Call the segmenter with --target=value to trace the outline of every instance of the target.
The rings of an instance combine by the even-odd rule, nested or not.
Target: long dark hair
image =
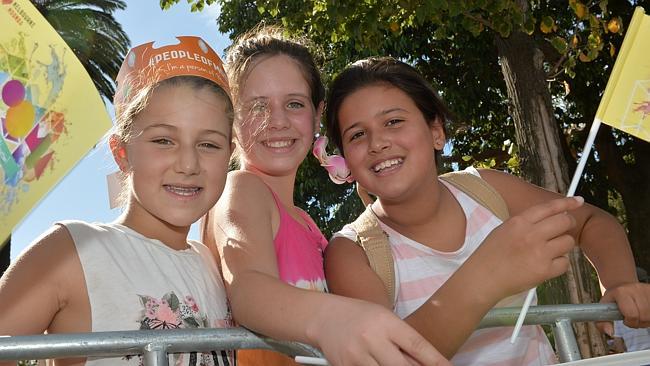
[[[327,135],[334,143],[342,155],[343,153],[342,138],[339,124],[338,115],[341,105],[347,96],[364,87],[379,84],[388,84],[401,90],[411,98],[424,116],[430,126],[438,117],[446,134],[445,125],[453,119],[452,114],[438,95],[435,89],[422,76],[416,69],[405,63],[390,57],[369,57],[355,62],[347,67],[333,80],[327,97],[326,118]]]

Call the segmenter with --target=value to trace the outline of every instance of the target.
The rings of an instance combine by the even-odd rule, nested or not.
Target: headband
[[[209,45],[199,37],[193,36],[178,36],[179,43],[155,48],[153,47],[154,41],[134,47],[127,53],[116,79],[117,87],[114,98],[114,104],[116,108],[129,102],[131,98],[144,88],[164,80],[177,76],[195,76],[204,78],[214,82],[229,94],[228,80],[221,59]]]

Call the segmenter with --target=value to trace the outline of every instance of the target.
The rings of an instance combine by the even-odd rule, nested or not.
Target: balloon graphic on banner
[[[9,108],[6,115],[5,124],[8,134],[16,138],[24,138],[33,126],[35,117],[35,111],[33,105],[27,101],[22,101],[17,105]]]
[[[24,100],[25,94],[25,88],[21,82],[17,80],[11,80],[5,84],[2,90],[2,99],[5,104],[10,107],[14,107]]]
[[[17,80],[11,80],[2,87],[2,100],[9,107],[6,112],[5,123],[6,132],[13,138],[24,138],[28,133],[33,125],[35,117],[35,111],[33,105],[28,101],[24,100],[26,92],[23,84]]]

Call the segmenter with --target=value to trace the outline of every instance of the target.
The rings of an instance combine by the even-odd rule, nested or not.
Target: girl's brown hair
[[[389,57],[373,57],[360,60],[346,67],[332,82],[327,98],[326,121],[327,135],[334,143],[343,156],[342,138],[338,118],[338,113],[345,98],[361,88],[378,84],[387,84],[399,89],[410,97],[424,116],[429,126],[438,119],[442,125],[446,135],[446,124],[452,120],[453,116],[431,85],[422,76],[416,69],[405,63]],[[438,158],[441,152],[437,150],[436,157]]]

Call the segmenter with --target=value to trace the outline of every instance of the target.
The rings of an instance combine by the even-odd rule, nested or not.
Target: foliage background
[[[304,0],[296,1],[262,0],[188,0],[197,11],[206,4],[219,3],[222,12],[216,20],[221,31],[233,38],[259,23],[282,24],[290,34],[305,35],[311,40],[326,82],[348,63],[370,55],[390,55],[415,65],[437,89],[458,117],[451,129],[450,153],[442,159],[445,169],[461,169],[469,165],[480,165],[508,171],[536,182],[534,169],[520,152],[535,146],[519,146],[513,118],[514,105],[506,87],[497,41],[511,39],[521,34],[530,42],[526,46],[539,53],[551,103],[549,107],[559,135],[560,149],[571,173],[574,169],[621,43],[625,30],[635,6],[648,7],[648,1],[508,0],[424,1],[396,0],[376,1]],[[616,215],[627,228],[638,265],[650,270],[650,234],[644,225],[650,218],[650,193],[635,188],[650,185],[650,144],[603,125],[598,136],[595,153],[590,159],[577,193],[598,206]],[[311,155],[299,172],[295,200],[309,212],[328,236],[356,215],[362,209],[350,185],[334,186]],[[161,7],[171,6],[179,0],[161,0]],[[523,121],[534,126],[537,121]]]

